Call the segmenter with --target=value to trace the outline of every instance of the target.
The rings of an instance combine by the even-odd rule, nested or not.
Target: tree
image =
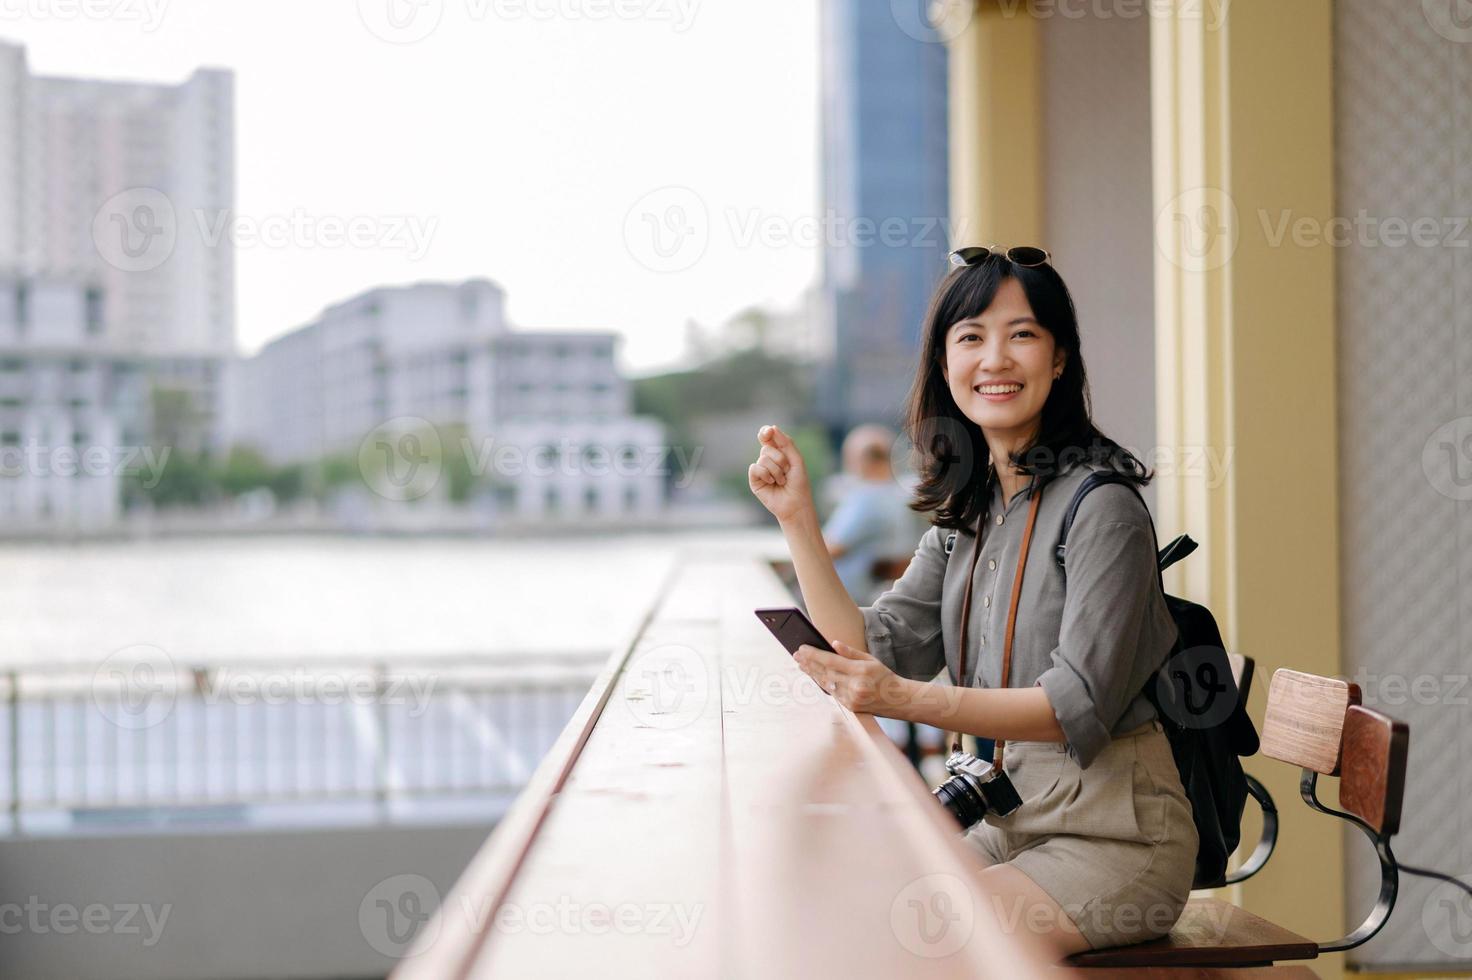
[[[274,474],[274,468],[258,450],[250,446],[234,446],[229,452],[214,476],[221,490],[227,495],[235,496],[250,490],[268,486]]]

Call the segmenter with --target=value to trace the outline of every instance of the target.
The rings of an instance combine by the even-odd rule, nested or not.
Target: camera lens
[[[984,816],[987,811],[987,803],[968,778],[963,775],[954,775],[934,791],[935,796],[955,818],[963,830],[967,830]]]

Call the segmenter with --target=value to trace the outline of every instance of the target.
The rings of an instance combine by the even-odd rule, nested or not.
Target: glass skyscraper
[[[898,426],[918,354],[921,322],[931,289],[944,272],[949,240],[946,49],[924,18],[924,0],[822,0],[822,188],[825,229],[821,289],[825,356],[820,367],[817,411],[836,438],[854,424],[872,421]]]

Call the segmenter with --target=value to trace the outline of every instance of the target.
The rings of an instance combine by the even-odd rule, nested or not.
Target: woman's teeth
[[[1021,390],[1022,385],[1018,384],[994,384],[977,386],[976,390],[983,394],[1004,394],[1017,392]]]

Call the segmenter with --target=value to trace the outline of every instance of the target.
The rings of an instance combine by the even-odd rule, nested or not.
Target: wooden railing
[[[1006,931],[975,881],[975,869],[951,820],[871,716],[848,713],[813,685],[754,617],[754,607],[790,604],[790,595],[769,566],[748,557],[700,557],[679,564],[647,618],[619,648],[519,800],[453,889],[395,974],[396,980],[577,975],[632,976],[1059,977],[1025,929]]]
[[[951,818],[871,716],[849,713],[811,683],[753,615],[753,608],[792,604],[792,595],[772,566],[747,556],[701,556],[677,564],[650,612],[618,648],[518,801],[429,921],[394,974],[395,980],[474,980],[533,977],[1039,977],[1102,980],[1237,977],[1313,978],[1305,967],[1073,969],[1052,965],[1036,934],[993,900],[976,877],[977,866]]]

